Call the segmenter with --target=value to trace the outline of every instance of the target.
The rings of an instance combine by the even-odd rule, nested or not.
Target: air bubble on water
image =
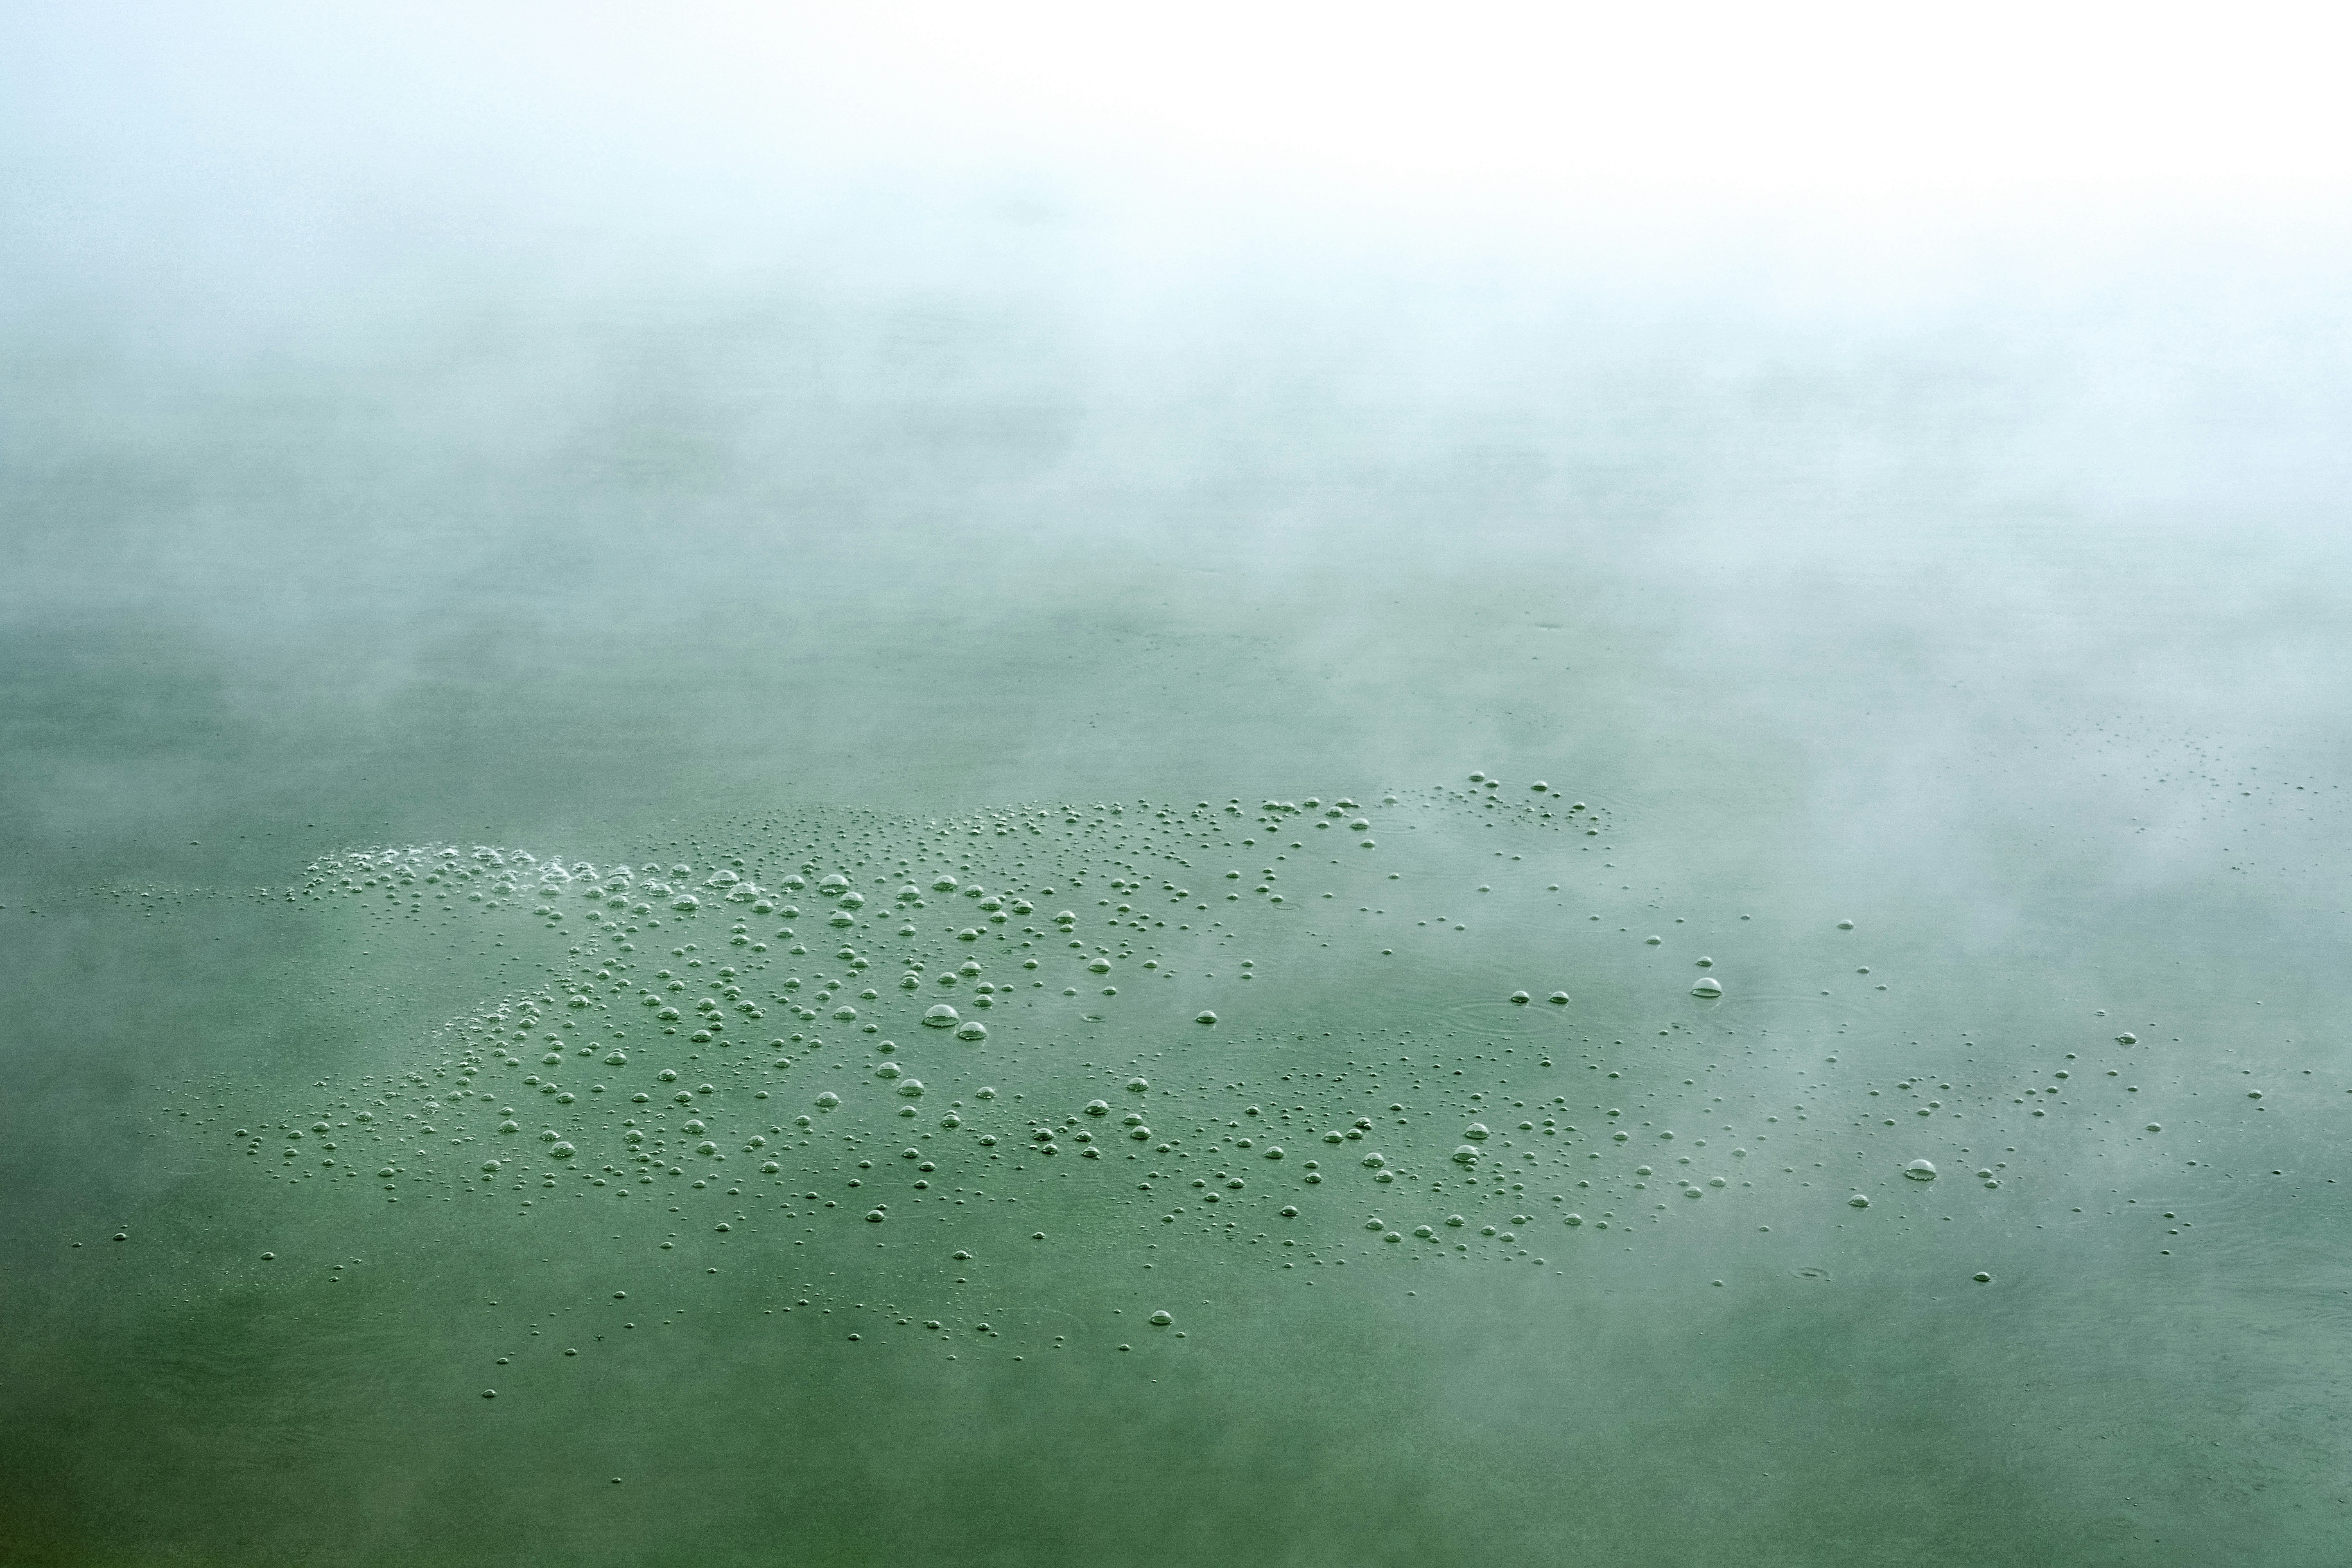
[[[1922,1182],[1932,1182],[1937,1177],[1937,1171],[1934,1164],[1927,1159],[1913,1159],[1904,1166],[1903,1173],[1907,1179]]]

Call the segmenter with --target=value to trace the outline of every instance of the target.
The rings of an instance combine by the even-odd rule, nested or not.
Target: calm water
[[[2345,348],[2317,261],[2265,273],[2136,251],[2060,289],[2011,280],[1895,308],[1348,249],[1132,267],[1072,217],[1016,207],[776,244],[761,267],[629,264],[541,280],[470,262],[188,321],[152,279],[58,281],[8,322],[0,458],[0,915],[7,933],[0,1556],[19,1563],[2326,1563],[2345,1557],[2347,1060],[2336,994],[2347,956]]]

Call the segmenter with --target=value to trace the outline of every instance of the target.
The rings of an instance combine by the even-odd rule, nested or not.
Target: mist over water
[[[1727,163],[1696,129],[1585,158],[1601,110],[1543,109],[1518,65],[1479,108],[1490,40],[1422,46],[1384,21],[1318,76],[1314,27],[1282,22],[1222,76],[1208,24],[1152,50],[1034,17],[983,37],[927,11],[882,23],[299,17],[261,9],[196,22],[13,18],[0,323],[0,917],[7,934],[0,1557],[26,1563],[1041,1562],[2327,1563],[2342,1557],[2344,1058],[2333,994],[2347,940],[2344,226],[2331,169],[2251,161],[2170,184],[2161,126],[2139,156],[2046,117],[1978,151],[1892,109],[1876,153],[1791,111]],[[1751,114],[1712,42],[1676,113]]]

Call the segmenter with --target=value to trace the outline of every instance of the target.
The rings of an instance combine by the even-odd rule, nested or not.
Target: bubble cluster
[[[1791,1228],[1833,1226],[1857,1237],[2001,1205],[2051,1180],[2043,1152],[2094,1139],[2159,1146],[2157,1110],[2203,1136],[2217,1112],[2134,1067],[2146,1035],[2076,1019],[2044,1049],[1986,1063],[1923,1043],[1898,1004],[1902,969],[1851,922],[1798,910],[1774,930],[1821,944],[1793,959],[1739,921],[1706,921],[1634,889],[1613,812],[1479,773],[1466,787],[1213,802],[1044,802],[930,820],[860,811],[776,813],[656,847],[582,859],[456,844],[352,850],[315,860],[284,894],[299,906],[340,900],[374,921],[477,932],[515,959],[462,1015],[417,1030],[402,1055],[312,1070],[291,1057],[276,1089],[223,1085],[222,1121],[182,1133],[218,1139],[238,1179],[366,1195],[387,1226],[425,1203],[499,1205],[529,1226],[602,1207],[614,1242],[694,1265],[871,1279],[887,1263],[908,1322],[860,1320],[865,1343],[916,1321],[1034,1347],[1049,1308],[1005,1295],[995,1264],[1016,1240],[1174,1278],[1208,1255],[1306,1290],[1344,1270],[1497,1268],[1581,1276],[1659,1249],[1740,1234],[1767,1269]],[[776,1317],[867,1311],[806,1283]],[[2287,1103],[2269,1083],[2229,1097],[2252,1115]],[[1166,1354],[1179,1333],[1130,1342]],[[989,1318],[958,1310],[991,1289]]]

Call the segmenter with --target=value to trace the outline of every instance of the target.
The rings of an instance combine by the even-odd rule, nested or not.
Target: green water
[[[1925,302],[1830,300],[1275,233],[1148,264],[1076,216],[1010,204],[764,232],[749,262],[628,248],[567,265],[415,239],[384,263],[310,258],[253,285],[12,261],[0,447],[0,1562],[115,1563],[2329,1563],[2347,1554],[2345,1246],[2347,594],[2337,447],[2347,365],[2326,268],[2132,254],[2060,286],[2005,279]]]

